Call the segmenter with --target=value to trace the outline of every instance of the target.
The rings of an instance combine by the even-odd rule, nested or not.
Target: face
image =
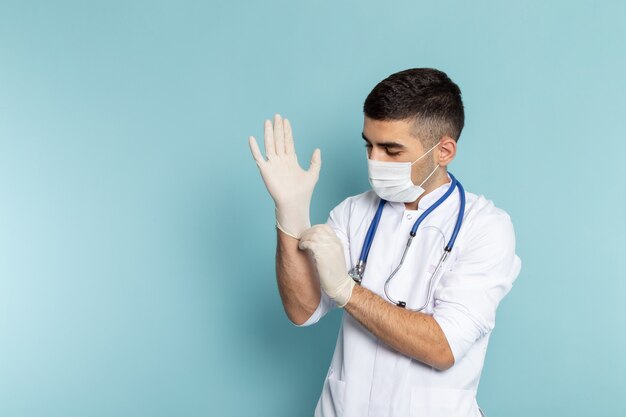
[[[365,117],[362,135],[367,149],[367,155],[369,159],[380,161],[399,162],[413,162],[429,150],[425,149],[420,140],[412,134],[413,126],[413,121],[397,120],[381,121]],[[412,180],[414,184],[420,184],[432,171],[439,160],[439,149],[435,148],[427,155],[412,165]]]

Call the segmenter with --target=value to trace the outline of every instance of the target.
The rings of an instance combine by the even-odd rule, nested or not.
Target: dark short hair
[[[365,99],[363,110],[366,117],[376,120],[413,120],[415,128],[413,132],[425,145],[437,143],[442,136],[449,136],[458,142],[464,123],[464,111],[460,89],[444,72],[430,68],[412,68],[395,73],[378,83]]]

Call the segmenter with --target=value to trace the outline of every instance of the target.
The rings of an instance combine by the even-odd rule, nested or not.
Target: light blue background
[[[410,67],[438,67],[462,88],[467,121],[452,170],[469,191],[487,196],[512,216],[524,270],[500,307],[480,386],[479,403],[489,416],[623,416],[626,384],[626,263],[624,253],[624,158],[626,6],[620,1],[429,2],[159,1],[1,1],[0,6],[0,416],[311,416],[334,348],[341,312],[336,310],[310,329],[292,327],[282,310],[274,276],[275,235],[273,206],[250,154],[246,138],[252,134],[262,141],[262,122],[278,111],[292,121],[300,160],[307,164],[314,147],[321,147],[323,164],[313,203],[312,222],[325,222],[328,211],[346,197],[368,189],[361,131],[363,100],[376,83],[392,73]]]

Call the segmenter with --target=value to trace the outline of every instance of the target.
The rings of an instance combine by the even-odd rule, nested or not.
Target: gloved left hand
[[[309,250],[316,265],[319,276],[321,286],[325,293],[340,307],[344,307],[348,302],[352,294],[352,290],[355,284],[354,280],[349,276],[346,269],[343,245],[330,226],[326,224],[320,224],[307,229],[302,233],[299,244],[299,248],[303,250]]]
[[[263,157],[254,137],[249,136],[249,145],[264,182],[275,204],[276,226],[286,234],[298,240],[303,231],[310,227],[309,209],[314,188],[318,180],[321,166],[321,154],[319,148],[314,151],[307,172],[300,167],[295,150],[292,130],[289,121],[276,114],[274,118],[274,128],[268,119],[265,123],[265,148],[267,160]]]

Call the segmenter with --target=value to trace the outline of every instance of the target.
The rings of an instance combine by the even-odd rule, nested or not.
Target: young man
[[[483,196],[465,192],[446,168],[456,156],[457,143],[465,121],[460,89],[442,71],[418,67],[393,74],[375,86],[364,102],[363,138],[366,144],[369,179],[373,189],[347,198],[332,210],[326,224],[310,227],[309,205],[322,163],[319,148],[314,151],[308,172],[301,169],[296,159],[290,122],[275,114],[273,127],[269,119],[265,123],[265,148],[267,160],[263,157],[253,136],[249,138],[251,150],[265,183],[275,203],[278,239],[276,261],[279,291],[288,318],[297,326],[313,325],[335,306],[345,310],[334,354],[315,412],[315,417],[396,417],[476,417],[482,414],[475,397],[498,304],[509,291],[520,270],[521,262],[515,253],[515,235],[509,216]],[[364,243],[371,244],[363,271],[354,271],[365,252]],[[412,245],[406,242],[414,234]]]

